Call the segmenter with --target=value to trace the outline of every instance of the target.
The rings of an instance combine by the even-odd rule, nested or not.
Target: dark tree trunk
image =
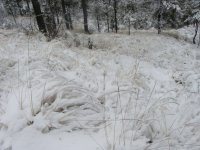
[[[100,32],[100,21],[98,13],[96,17],[97,23],[98,32]]]
[[[58,11],[56,11],[56,16],[57,24],[59,25],[60,24],[59,15]]]
[[[198,20],[195,20],[194,24],[195,26],[195,34],[193,38],[193,44],[196,44],[196,38],[198,31]]]
[[[47,33],[47,32],[45,24],[42,14],[39,2],[37,1],[39,0],[31,0],[33,7],[36,17],[37,23],[39,30],[43,33]]]
[[[200,35],[199,33],[199,37],[198,48],[200,45]]]
[[[69,21],[70,29],[73,30],[73,25],[71,15],[71,13],[70,8],[68,13]]]
[[[66,4],[64,0],[61,0],[62,10],[65,21],[66,28],[69,30],[71,30],[69,29],[73,30],[73,26],[72,21],[70,8],[71,6],[71,1]]]
[[[107,28],[108,34],[110,31],[110,25],[109,21],[110,23],[109,19],[109,15],[107,13],[106,17],[107,15]]]
[[[68,17],[67,21],[68,19],[69,29],[72,30],[73,30],[73,25],[71,15],[71,14],[72,0],[71,0],[67,3],[66,7],[67,5],[67,19]]]
[[[114,0],[114,6],[113,4],[114,10],[114,21],[115,31],[117,34],[118,30],[118,26],[117,15],[117,0]]]
[[[96,8],[95,12],[96,16],[97,26],[98,32],[100,32],[100,19],[99,8]]]
[[[163,4],[162,1],[163,0],[159,0],[159,4],[158,17],[158,34],[162,33],[161,32],[161,26],[162,12],[163,7],[162,4]]]
[[[111,19],[110,22],[110,27],[113,33],[114,27],[115,29],[115,24],[114,19]]]
[[[172,24],[172,28],[173,28],[177,29],[178,27],[177,20],[177,15],[176,17],[177,13],[177,12],[176,8],[172,10],[172,22],[173,20]]]
[[[106,6],[105,10],[106,9],[105,15],[106,17],[107,33],[108,32],[109,34],[110,30],[110,18],[109,11],[109,7],[111,4],[111,0],[103,0],[103,1]]]
[[[53,37],[54,39],[57,33],[57,28],[55,18],[55,5],[54,1],[50,0],[47,0],[47,6],[45,8],[45,20],[46,26],[48,33],[49,38],[53,39]]]
[[[63,0],[61,0],[62,10],[65,21],[66,28],[69,29],[70,29],[69,22],[67,15],[65,4],[65,1]]]
[[[161,14],[158,14],[158,34],[162,33],[161,32]]]
[[[84,29],[86,33],[89,33],[88,24],[88,18],[87,5],[87,0],[81,0],[83,12],[84,22]]]
[[[58,26],[60,23],[59,16],[59,12],[58,3],[56,0],[55,5],[55,11],[56,19]]]
[[[128,22],[128,29],[129,27],[128,32],[129,36],[131,33],[130,34],[131,26],[131,22],[129,17]]]
[[[55,20],[56,16],[56,5],[54,1],[52,0],[47,0],[47,4],[46,11],[45,13],[50,16],[48,17],[51,18],[51,22],[49,23],[53,24],[51,25],[55,27],[53,28],[56,28],[56,20],[55,22],[56,18]]]

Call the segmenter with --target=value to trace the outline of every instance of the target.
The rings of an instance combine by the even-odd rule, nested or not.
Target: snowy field
[[[154,31],[149,32],[141,31],[133,32],[131,36],[120,34],[105,34],[107,33],[89,35],[69,33],[66,33],[65,38],[60,38],[49,42],[40,34],[35,34],[27,35],[16,30],[0,30],[0,146],[0,150],[200,150],[200,50],[197,46],[183,40],[179,40],[167,35],[157,35]],[[92,50],[87,48],[87,42],[89,37],[93,41],[94,47]]]

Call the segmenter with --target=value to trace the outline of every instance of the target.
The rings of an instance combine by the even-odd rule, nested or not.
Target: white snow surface
[[[164,35],[158,35],[154,32],[135,31],[131,36],[119,34],[106,34],[106,33],[90,35],[67,33],[65,38],[59,38],[49,42],[39,33],[35,34],[27,35],[16,30],[0,30],[0,150],[151,150],[155,149],[166,150],[200,150],[200,49],[195,45]],[[87,48],[87,40],[90,36],[95,47],[92,50]]]

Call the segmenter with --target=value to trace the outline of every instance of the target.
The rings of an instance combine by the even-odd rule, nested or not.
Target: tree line
[[[200,0],[2,0],[4,7],[8,14],[12,15],[13,17],[18,16],[34,15],[36,19],[38,28],[41,32],[50,37],[53,38],[57,35],[58,30],[61,24],[65,24],[67,30],[74,30],[74,20],[82,20],[85,33],[90,33],[89,21],[93,21],[96,25],[97,31],[101,32],[103,30],[107,32],[115,32],[117,33],[121,26],[126,26],[129,30],[130,35],[130,28],[133,27],[136,29],[147,29],[153,27],[157,28],[159,33],[161,33],[161,29],[166,28],[173,28],[177,29],[186,25],[193,24],[197,27],[195,32],[197,35],[200,16]],[[195,43],[195,35],[193,42]]]

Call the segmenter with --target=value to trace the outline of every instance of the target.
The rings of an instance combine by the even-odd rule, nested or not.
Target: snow
[[[48,43],[42,34],[37,33],[29,35],[15,30],[0,30],[0,133],[0,150],[53,150],[57,149],[62,150],[66,149],[71,150],[100,150],[113,149],[118,150],[167,149],[198,150],[200,146],[199,144],[200,136],[199,124],[200,120],[200,97],[199,92],[200,84],[200,61],[198,58],[199,50],[196,46],[182,40],[166,35],[158,35],[153,30],[148,32],[142,31],[134,31],[131,36],[120,34],[106,34],[106,33],[87,35],[84,34],[66,33],[66,37],[56,39]],[[92,50],[87,48],[88,37],[92,40],[94,47]],[[187,29],[183,29],[176,32],[184,34]]]

